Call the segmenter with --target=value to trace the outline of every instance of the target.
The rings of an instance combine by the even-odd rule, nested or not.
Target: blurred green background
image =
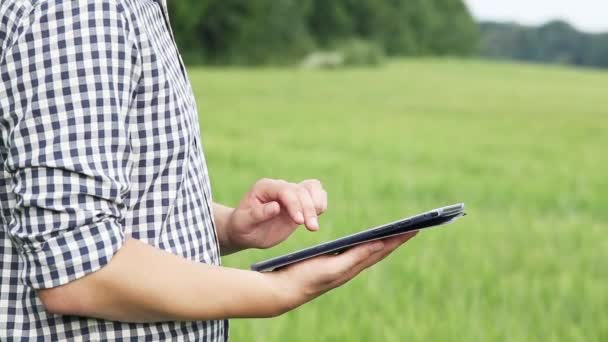
[[[564,20],[555,19],[534,27],[509,22],[475,21],[462,0],[196,0],[168,1],[175,35],[185,60],[192,64],[227,64],[250,65],[274,64],[287,65],[298,63],[313,52],[334,51],[342,54],[348,64],[377,64],[379,56],[476,56],[495,59],[511,59],[608,68],[608,33],[581,32]],[[485,0],[489,3],[493,1],[496,8],[505,8],[507,12],[522,17],[538,15],[538,8],[547,7],[546,12],[552,12],[551,7],[561,7],[563,11],[571,11],[580,24],[581,13],[594,17],[606,12],[608,8],[597,0],[563,0],[555,4],[548,0],[521,9],[521,3],[502,3],[498,0]],[[478,8],[483,0],[466,0]],[[583,6],[592,7],[591,11],[578,8]],[[523,14],[534,9],[536,14]]]
[[[607,96],[608,73],[519,65],[502,65],[466,60],[408,59],[395,60],[377,69],[349,69],[325,71],[278,69],[189,69],[200,107],[201,124],[216,201],[233,205],[257,178],[272,177],[295,180],[318,176],[324,183],[330,196],[329,210],[321,219],[322,230],[314,234],[301,230],[285,243],[270,250],[245,252],[224,259],[224,265],[247,268],[253,262],[442,205],[465,201],[469,215],[455,224],[422,233],[386,261],[348,285],[279,318],[268,320],[233,320],[231,333],[234,341],[558,341],[606,341],[608,337],[608,237],[608,213]]]
[[[463,201],[470,215],[450,226],[423,232],[390,258],[347,285],[278,318],[263,320],[231,320],[231,339],[235,341],[608,341],[608,176],[608,72],[592,69],[483,61],[479,57],[485,35],[460,1],[361,1],[372,18],[363,19],[345,15],[343,28],[334,28],[339,13],[352,11],[357,1],[250,1],[198,1],[189,11],[201,14],[190,21],[173,20],[182,50],[190,61],[213,65],[188,67],[198,101],[202,132],[216,201],[232,205],[262,176],[294,180],[321,178],[330,196],[329,210],[321,217],[321,232],[298,231],[286,243],[266,251],[247,251],[223,259],[225,266],[248,268],[251,263],[435,207]],[[353,38],[360,45],[352,50],[374,57],[349,65],[322,62],[310,68],[296,67],[307,54],[319,51],[350,53]],[[184,13],[186,0],[170,2],[176,14]],[[436,20],[459,12],[460,23]],[[331,28],[317,33],[310,29],[312,21]],[[299,34],[305,36],[304,45],[286,43]],[[446,35],[450,44],[437,45],[436,36]],[[402,27],[377,13],[392,13]],[[295,29],[283,32],[278,29],[286,21]],[[208,46],[212,30],[221,39]],[[256,17],[272,23],[272,34]],[[389,10],[372,9],[374,5],[397,6]],[[549,61],[578,64],[563,58]],[[565,49],[574,55],[584,50]],[[266,64],[257,68],[244,67],[253,64]],[[251,26],[239,26],[242,19]]]

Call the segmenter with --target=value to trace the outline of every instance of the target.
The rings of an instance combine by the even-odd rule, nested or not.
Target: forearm
[[[190,261],[130,238],[108,264],[100,270],[66,285],[52,289],[42,290],[39,294],[46,308],[54,313],[84,316],[127,322],[148,322],[186,320],[203,320],[248,317],[267,317],[277,315],[287,309],[282,306],[284,292],[278,289],[271,275],[254,272],[208,265]]]

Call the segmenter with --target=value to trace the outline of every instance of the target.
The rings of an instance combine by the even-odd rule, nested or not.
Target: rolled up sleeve
[[[129,112],[136,89],[140,67],[138,49],[129,30],[128,20],[113,1],[43,1],[32,14],[20,37],[6,54],[6,64],[12,66],[9,72],[12,98],[16,103],[15,121],[8,138],[9,145],[5,169],[12,177],[12,190],[15,200],[8,229],[12,241],[21,253],[23,264],[21,280],[34,289],[57,287],[84,276],[99,269],[108,263],[124,241],[124,219],[127,208],[126,197],[129,192],[132,163],[129,129]],[[83,6],[98,6],[95,11]]]

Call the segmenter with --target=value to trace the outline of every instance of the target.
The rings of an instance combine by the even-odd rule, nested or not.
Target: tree
[[[476,51],[478,40],[478,28],[464,4],[461,0],[433,0],[434,12],[437,16],[433,23],[432,29],[433,29],[432,39],[429,43],[431,53],[438,55],[469,55]]]
[[[307,24],[311,34],[319,45],[323,47],[327,47],[333,44],[337,41],[343,40],[352,37],[354,33],[355,25],[353,18],[346,6],[345,0],[335,0],[331,1],[323,0],[313,0],[311,4],[311,9],[308,17]]]
[[[467,54],[473,53],[477,40],[477,28],[461,0],[248,0],[181,0],[168,2],[177,41],[188,61],[201,61],[207,63],[257,64],[270,63],[291,63],[317,48],[331,48],[345,41],[362,40],[381,47],[388,55]]]
[[[553,21],[539,27],[528,27],[510,24],[484,23],[480,24],[481,32],[480,55],[495,58],[503,58],[523,60],[538,62],[544,62],[602,67],[608,67],[608,34],[586,34],[578,31],[568,24],[562,21]]]

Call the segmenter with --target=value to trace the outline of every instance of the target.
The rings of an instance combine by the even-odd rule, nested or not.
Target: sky
[[[512,21],[528,25],[538,25],[554,19],[561,19],[566,21],[580,30],[588,32],[608,32],[608,0],[465,0],[472,14],[477,20]]]

